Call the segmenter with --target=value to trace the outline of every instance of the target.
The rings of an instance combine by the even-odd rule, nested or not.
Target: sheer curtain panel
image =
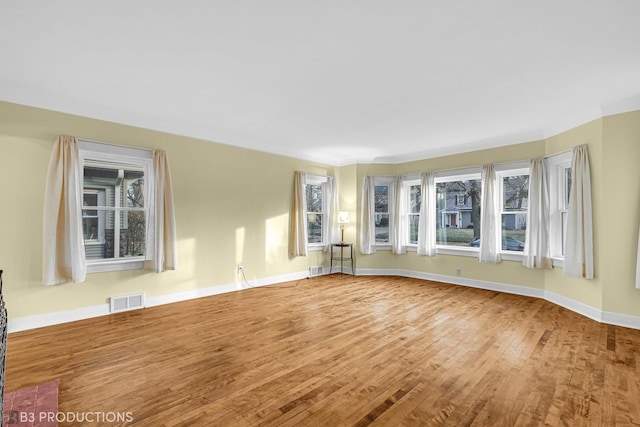
[[[495,168],[493,164],[488,164],[483,166],[482,171],[481,220],[481,235],[479,255],[479,261],[483,263],[496,263],[501,262],[500,248],[501,248],[499,224],[501,224],[499,216],[499,193],[496,180]]]
[[[391,230],[390,237],[391,239],[392,253],[399,254],[406,254],[406,244],[408,233],[406,221],[402,219],[406,217],[407,211],[407,196],[403,190],[403,181],[402,177],[395,177],[393,185],[394,189],[393,208],[390,213],[390,222]]]
[[[335,178],[329,175],[327,178],[327,224],[328,236],[327,243],[325,247],[325,251],[330,251],[331,247],[331,243],[339,241],[339,229],[337,226],[338,204],[338,191]]]
[[[565,253],[563,269],[563,274],[568,277],[594,279],[592,215],[592,206],[590,172],[587,146],[582,145],[574,147],[571,166],[572,178],[567,216],[567,229],[565,245]]]
[[[419,221],[418,228],[418,235],[417,254],[423,256],[428,256],[432,257],[436,256],[436,222],[435,215],[436,193],[434,177],[431,172],[421,173],[421,200]]]
[[[362,254],[371,254],[376,252],[375,241],[375,204],[374,199],[375,187],[374,176],[366,176],[363,183],[362,200],[362,227],[360,239],[360,250]]]
[[[523,259],[523,265],[529,268],[546,269],[552,269],[552,263],[550,255],[549,234],[549,212],[550,214],[549,193],[544,158],[537,158],[530,161],[530,167],[528,219]]]
[[[289,255],[293,257],[298,256],[307,256],[307,226],[306,209],[305,186],[306,180],[305,173],[297,170],[294,174],[294,185],[291,211],[289,241]]]
[[[79,161],[77,142],[74,136],[59,136],[54,144],[50,159],[45,191],[43,226],[43,281],[45,285],[52,285],[71,281],[76,282],[83,282],[86,277],[86,265],[81,211],[82,205],[82,173]]]
[[[177,245],[175,217],[171,175],[165,150],[153,149],[153,167],[154,179],[150,180],[153,184],[150,193],[151,197],[149,213],[155,218],[147,222],[147,246],[145,268],[152,270],[159,273],[165,270],[175,270],[177,266]]]

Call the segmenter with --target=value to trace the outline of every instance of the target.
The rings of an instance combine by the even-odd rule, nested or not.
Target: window
[[[555,155],[546,159],[547,163],[547,170],[549,181],[550,213],[550,247],[552,259],[564,259],[564,245],[566,234],[566,225],[569,200],[572,179],[571,160],[571,152],[567,152],[559,155]]]
[[[409,236],[408,243],[412,245],[417,245],[418,241],[418,236],[419,222],[422,198],[421,195],[421,188],[420,181],[416,183],[410,183],[408,190],[409,190],[409,195],[408,200],[409,204],[408,211],[408,230]]]
[[[327,214],[328,210],[327,177],[311,175],[307,175],[305,188],[306,198],[307,220],[307,241],[310,248],[316,247],[317,248],[324,247],[328,242],[328,221]]]
[[[384,177],[375,177],[374,204],[374,209],[376,245],[386,245],[390,244],[390,225],[395,197],[394,178]]]
[[[453,175],[436,177],[435,181],[436,189],[436,245],[443,246],[466,247],[479,247],[480,239],[481,183],[480,173],[475,172],[458,175]]]
[[[402,199],[407,202],[404,211],[402,221],[405,221],[406,226],[404,228],[407,232],[405,243],[410,246],[415,246],[418,242],[418,231],[421,205],[422,201],[421,188],[421,184],[420,179],[412,178],[406,178],[403,183],[402,190],[407,196]]]
[[[89,272],[128,268],[141,268],[146,254],[147,223],[149,216],[148,205],[145,201],[149,199],[147,182],[152,178],[151,151],[79,141],[78,145],[83,174],[83,196],[82,217],[86,259]]]
[[[527,222],[528,197],[529,185],[529,171],[527,167],[522,169],[498,171],[497,176],[500,181],[501,231],[502,251],[513,252],[523,252],[525,243]]]

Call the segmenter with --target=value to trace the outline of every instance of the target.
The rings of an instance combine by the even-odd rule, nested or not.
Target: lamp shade
[[[347,224],[350,222],[349,211],[339,211],[338,216],[338,223],[341,224]]]

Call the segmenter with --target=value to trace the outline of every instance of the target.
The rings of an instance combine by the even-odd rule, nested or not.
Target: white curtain
[[[82,225],[82,184],[83,180],[76,139],[71,136],[59,136],[54,144],[50,159],[45,191],[43,230],[43,281],[45,285],[50,285],[72,281],[77,282],[83,282],[86,277],[86,267],[84,241]]]
[[[391,210],[390,215],[390,225],[391,229],[390,237],[390,241],[392,248],[392,253],[399,254],[406,254],[406,242],[408,234],[407,225],[406,221],[402,219],[406,217],[407,211],[407,197],[403,189],[403,181],[402,177],[395,177],[393,184],[393,189],[390,193],[390,197],[394,197],[390,201]]]
[[[329,251],[331,247],[331,243],[339,241],[339,229],[337,226],[338,204],[338,191],[335,178],[331,176],[327,176],[327,196],[328,200],[326,201],[327,205],[327,225],[328,235],[327,244],[325,247],[325,251]]]
[[[587,146],[582,145],[574,147],[571,166],[572,174],[572,179],[567,216],[567,229],[565,245],[565,253],[563,269],[563,274],[568,277],[594,279],[592,215],[591,185]]]
[[[294,188],[291,211],[289,239],[289,256],[307,256],[307,219],[305,191],[306,177],[304,172],[296,171],[294,174]]]
[[[165,150],[153,149],[153,171],[152,188],[150,189],[149,212],[151,219],[147,222],[146,255],[145,268],[152,270],[157,273],[167,270],[177,270],[177,243],[175,217],[171,175]]]
[[[481,235],[479,257],[479,261],[485,263],[496,263],[501,262],[501,258],[500,251],[501,247],[500,234],[500,224],[499,193],[496,180],[495,167],[491,164],[483,165],[482,172],[481,222]]]
[[[552,269],[552,264],[550,253],[549,232],[550,216],[549,192],[546,173],[545,162],[543,158],[537,158],[530,161],[530,172],[528,198],[528,218],[524,251],[523,258],[523,265],[529,268],[546,269]]]
[[[431,172],[421,174],[421,200],[418,233],[417,255],[436,257],[436,222],[435,218],[436,210],[436,192],[434,176]]]
[[[360,250],[362,254],[371,254],[376,252],[375,241],[375,205],[374,201],[375,187],[374,176],[366,176],[363,183],[362,200],[362,225],[360,239]]]

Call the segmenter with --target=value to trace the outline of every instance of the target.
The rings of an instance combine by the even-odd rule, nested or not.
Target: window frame
[[[326,202],[327,202],[329,196],[328,191],[328,177],[319,175],[306,174],[305,179],[305,212],[307,224],[307,234],[306,239],[308,251],[319,251],[324,249],[330,242],[330,233],[328,221],[329,209]],[[322,191],[322,209],[319,214],[323,217],[321,229],[322,239],[320,242],[309,243],[308,219],[309,211],[308,213],[306,202],[307,204],[306,195],[307,185],[317,185],[321,187]]]
[[[530,169],[528,165],[524,167],[516,167],[521,165],[520,164],[516,165],[511,164],[498,168],[496,168],[496,178],[499,191],[499,202],[500,208],[498,220],[500,235],[500,241],[502,241],[502,218],[504,214],[525,214],[527,227],[529,222],[528,207],[528,199],[527,202],[527,208],[516,211],[507,211],[504,206],[504,188],[503,179],[512,176],[521,176],[526,175],[530,177]],[[520,251],[502,250],[502,244],[500,244],[500,253],[506,256],[513,256],[521,258],[525,251]],[[526,233],[526,227],[525,229],[525,235]]]
[[[433,209],[435,209],[434,217],[437,217],[438,207],[437,185],[440,183],[471,180],[481,180],[481,167],[474,167],[472,168],[464,168],[446,171],[442,171],[434,173],[434,181],[436,197],[436,203]],[[459,246],[438,244],[436,240],[436,253],[439,254],[453,255],[473,257],[477,257],[479,253],[479,248],[470,246]],[[436,234],[437,232],[437,223],[436,221]],[[457,194],[456,196],[456,204],[457,202]]]
[[[392,250],[391,239],[391,233],[392,231],[391,224],[395,214],[395,199],[396,195],[395,186],[395,177],[383,176],[376,176],[374,179],[374,195],[375,193],[375,187],[388,186],[388,209],[386,213],[376,212],[374,206],[374,217],[379,214],[384,215],[388,215],[388,234],[386,242],[378,242],[376,233],[375,246],[377,250]],[[374,229],[377,227],[374,223]]]
[[[120,164],[124,166],[131,166],[137,168],[142,168],[145,177],[144,196],[145,204],[144,208],[132,209],[125,207],[115,207],[107,209],[94,209],[99,211],[112,212],[142,210],[145,214],[145,240],[146,236],[146,230],[152,229],[154,216],[150,214],[151,204],[151,191],[155,182],[155,177],[153,173],[153,158],[151,150],[112,145],[84,140],[78,140],[79,165],[82,178],[79,183],[80,193],[84,196],[85,189],[89,190],[100,189],[95,185],[84,187],[84,172],[85,164],[98,164],[102,163],[107,165]],[[140,269],[144,268],[144,261],[149,257],[145,252],[145,256],[107,259],[86,259],[87,273]],[[102,244],[92,240],[84,244]],[[82,255],[86,257],[86,252]]]
[[[549,219],[550,223],[549,236],[550,253],[554,266],[562,266],[564,259],[564,244],[566,233],[566,217],[568,209],[568,194],[566,170],[571,170],[571,166],[572,152],[568,152],[550,156],[545,159],[548,178],[549,192],[549,206],[550,212]]]
[[[405,214],[399,220],[404,222],[404,228],[407,234],[403,236],[404,244],[408,250],[417,250],[417,241],[413,244],[410,239],[411,233],[411,217],[413,216],[417,217],[419,223],[420,211],[416,213],[411,212],[411,187],[416,186],[421,187],[421,178],[413,175],[409,176],[403,177],[402,190],[406,195],[405,200],[406,205],[404,210]],[[422,194],[420,194],[420,203],[422,203]]]

